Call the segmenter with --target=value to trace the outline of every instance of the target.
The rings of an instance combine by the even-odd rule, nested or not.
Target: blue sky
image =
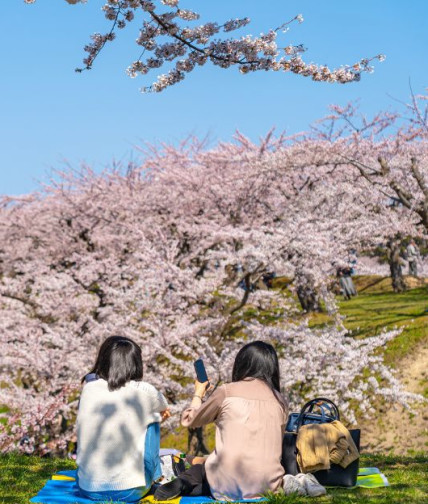
[[[231,18],[249,16],[252,20],[245,32],[256,35],[302,12],[305,22],[293,25],[281,40],[283,45],[303,43],[307,48],[304,60],[332,66],[353,63],[361,58],[383,53],[388,57],[383,63],[376,63],[374,74],[364,74],[361,82],[344,85],[319,83],[291,74],[266,72],[242,75],[236,69],[222,70],[208,65],[189,74],[186,80],[158,94],[140,94],[139,89],[154,80],[156,73],[146,80],[126,77],[125,68],[140,54],[134,41],[138,34],[137,20],[119,34],[118,40],[105,48],[90,72],[75,73],[74,68],[82,65],[83,49],[93,31],[106,32],[107,25],[100,10],[103,0],[88,0],[87,4],[71,6],[62,0],[37,0],[34,5],[25,5],[23,0],[6,1],[2,9],[3,26],[0,32],[1,61],[0,98],[1,125],[0,194],[22,194],[37,189],[39,181],[45,180],[52,168],[63,168],[68,164],[77,168],[82,161],[98,169],[117,161],[139,160],[135,146],[146,143],[177,142],[191,134],[210,137],[211,144],[231,139],[236,128],[254,140],[274,126],[291,133],[306,129],[310,123],[325,114],[330,103],[344,104],[359,99],[361,110],[369,115],[380,109],[394,109],[399,107],[393,98],[406,101],[410,93],[409,78],[415,93],[421,93],[428,85],[428,26],[428,0],[362,0],[350,2],[335,0],[267,0],[263,2],[252,0],[181,0],[182,7],[193,8],[202,14],[201,21],[225,21]]]

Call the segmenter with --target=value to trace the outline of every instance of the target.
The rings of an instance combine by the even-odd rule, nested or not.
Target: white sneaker
[[[290,475],[288,474],[283,477],[283,489],[285,494],[287,495],[294,494],[303,495],[307,495],[304,484],[303,484],[298,480],[296,476]]]
[[[304,474],[300,472],[296,477],[296,478],[305,489],[308,496],[315,497],[327,494],[326,488],[321,485],[313,474],[309,473]]]

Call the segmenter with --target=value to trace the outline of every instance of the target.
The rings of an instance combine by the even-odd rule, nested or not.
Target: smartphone
[[[195,373],[196,371],[197,380],[201,383],[207,382],[208,378],[204,364],[202,359],[197,359],[194,363]]]

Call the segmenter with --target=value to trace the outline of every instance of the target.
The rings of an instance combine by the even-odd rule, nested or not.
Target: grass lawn
[[[428,456],[423,455],[411,457],[368,455],[362,455],[361,466],[376,466],[387,476],[391,486],[377,489],[329,489],[327,496],[320,498],[309,498],[279,495],[269,496],[270,504],[310,502],[316,503],[347,504],[397,504],[426,504],[428,500]],[[75,467],[74,462],[69,460],[41,458],[11,454],[0,456],[0,503],[5,504],[27,504],[30,497],[34,496],[47,480],[58,470],[71,469]]]
[[[75,469],[75,463],[71,460],[43,458],[21,455],[9,454],[0,456],[0,503],[5,504],[21,504],[28,503],[30,497],[34,496],[47,480],[58,470]]]
[[[346,316],[345,325],[355,337],[378,334],[384,329],[391,329],[395,327],[403,327],[402,333],[387,344],[384,354],[386,363],[395,367],[404,356],[414,353],[417,346],[428,343],[428,288],[420,288],[397,294],[391,292],[363,294],[348,301],[340,302],[340,312]]]
[[[424,287],[410,290],[403,293],[395,293],[384,290],[380,291],[376,290],[376,283],[371,287],[366,287],[358,296],[346,301],[339,298],[339,312],[345,316],[344,323],[354,337],[364,337],[379,334],[383,329],[387,330],[396,327],[402,327],[403,331],[400,335],[388,344],[385,350],[385,362],[394,365],[402,358],[413,351],[417,345],[428,342],[428,287]],[[324,313],[311,315],[310,326],[320,326],[330,323],[330,317]],[[358,277],[355,282],[358,289]]]

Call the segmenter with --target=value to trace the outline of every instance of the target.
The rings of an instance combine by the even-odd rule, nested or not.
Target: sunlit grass
[[[367,288],[356,297],[346,301],[339,298],[339,310],[341,315],[345,316],[344,324],[353,337],[364,337],[376,335],[385,330],[389,330],[396,327],[403,328],[402,333],[396,338],[388,343],[385,349],[385,359],[387,363],[394,364],[414,350],[420,344],[428,340],[428,288],[426,287],[409,290],[403,293],[396,293],[389,291],[373,292],[374,286]],[[325,313],[311,315],[310,326],[315,327],[328,325],[331,321],[330,317]]]
[[[75,462],[65,459],[43,458],[21,455],[9,454],[0,456],[0,502],[6,504],[27,504],[30,497],[34,496],[38,491],[53,474],[60,470],[72,469],[75,468]]]
[[[378,467],[387,477],[391,486],[374,489],[354,488],[350,489],[334,488],[329,488],[326,496],[309,499],[314,503],[349,504],[426,504],[428,495],[428,456],[420,454],[413,457],[387,456],[377,455],[363,455],[361,459],[361,466]],[[309,502],[307,497],[276,495],[268,495],[269,504],[287,504]]]
[[[362,455],[361,466],[378,467],[387,477],[391,486],[377,489],[328,489],[328,493],[325,497],[309,499],[313,503],[352,504],[411,504],[426,504],[428,495],[428,455],[416,454],[412,457],[372,455]],[[72,469],[76,466],[72,460],[41,458],[29,456],[11,454],[0,456],[0,502],[6,504],[27,504],[30,498],[36,494],[53,474],[60,470]],[[286,504],[308,502],[308,498],[292,496],[287,497],[282,494],[266,496],[270,504]]]

